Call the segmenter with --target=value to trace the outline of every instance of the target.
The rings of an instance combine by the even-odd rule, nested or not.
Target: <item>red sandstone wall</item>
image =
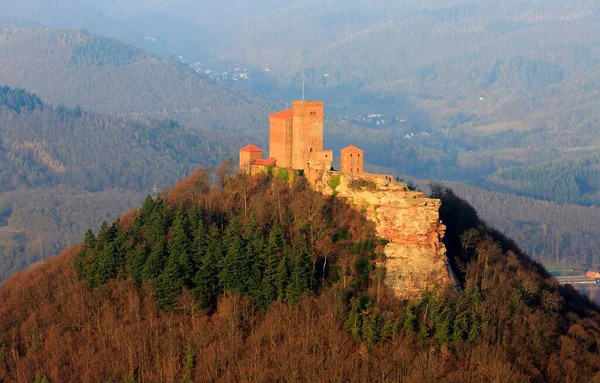
[[[356,175],[361,175],[364,171],[364,152],[362,152],[347,150],[342,149],[341,153],[340,162],[340,172],[345,174]]]
[[[292,156],[292,117],[286,119],[278,118],[270,118],[270,138],[269,157],[276,158],[278,167],[285,168],[292,166],[291,160]]]
[[[295,169],[306,169],[311,149],[314,151],[319,151],[323,150],[323,130],[324,108],[323,102],[315,101],[292,101],[293,116],[292,127],[292,167]]]
[[[249,173],[250,169],[250,163],[252,159],[252,153],[250,152],[244,152],[240,151],[239,154],[239,170],[243,172]]]

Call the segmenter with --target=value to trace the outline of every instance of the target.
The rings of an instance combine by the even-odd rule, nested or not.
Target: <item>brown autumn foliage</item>
[[[161,311],[154,302],[152,286],[146,283],[139,286],[130,280],[114,281],[93,290],[78,279],[72,264],[79,248],[68,248],[63,254],[12,277],[0,289],[0,377],[11,382],[32,382],[37,374],[55,382],[138,382],[286,381],[429,382],[438,381],[459,382],[598,381],[600,377],[600,317],[598,310],[573,292],[558,289],[555,282],[480,222],[456,201],[457,210],[444,211],[449,236],[456,236],[456,243],[448,242],[448,248],[455,260],[464,291],[439,292],[440,298],[457,306],[471,305],[473,312],[482,318],[481,336],[474,343],[466,340],[441,345],[417,332],[398,331],[388,340],[372,344],[354,340],[343,326],[348,316],[347,291],[337,285],[325,289],[318,295],[308,295],[297,305],[275,302],[266,312],[256,310],[245,296],[230,294],[221,296],[216,312],[209,314],[202,310],[191,293],[184,291],[175,310]],[[226,189],[213,188],[196,202],[206,205],[213,204],[237,206],[244,211],[245,197],[264,189],[256,186],[262,179],[233,177]],[[277,200],[298,207],[291,212],[309,220],[314,195],[275,182],[265,197],[271,206],[264,214],[278,214]],[[201,171],[173,188],[168,197],[174,203],[187,202],[194,189],[205,187]],[[407,318],[406,305],[384,291],[378,302],[383,317]],[[338,218],[349,223],[361,223],[361,215],[348,208]],[[469,298],[477,286],[484,298],[474,305]],[[426,329],[431,319],[426,314],[418,318],[421,328]],[[451,213],[460,213],[461,225],[453,225]],[[376,288],[371,285],[365,293],[374,297]],[[355,227],[367,233],[372,229],[364,225]],[[455,253],[454,244],[461,248],[460,256]]]

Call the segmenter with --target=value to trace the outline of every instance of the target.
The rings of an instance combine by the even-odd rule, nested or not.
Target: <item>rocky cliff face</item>
[[[442,241],[445,229],[439,218],[440,200],[428,198],[424,193],[409,190],[406,184],[394,181],[391,177],[365,174],[359,178],[333,173],[323,173],[322,192],[327,195],[335,194],[339,197],[347,200],[374,222],[379,236],[389,241],[384,249],[385,256],[386,284],[394,290],[399,297],[408,299],[417,298],[427,289],[442,288],[446,286],[456,286],[456,281],[447,259],[445,246]]]

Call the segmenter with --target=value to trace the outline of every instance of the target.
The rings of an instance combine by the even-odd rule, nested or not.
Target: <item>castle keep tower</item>
[[[297,169],[306,169],[311,153],[318,152],[323,150],[323,131],[324,109],[324,103],[317,101],[292,101],[292,168]]]

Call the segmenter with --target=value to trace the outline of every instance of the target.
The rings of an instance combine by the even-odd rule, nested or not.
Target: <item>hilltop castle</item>
[[[333,157],[333,151],[323,149],[324,103],[319,101],[292,101],[292,108],[273,114],[269,116],[270,126],[269,157],[263,160],[263,151],[254,145],[249,145],[241,149],[239,153],[239,170],[251,174],[266,171],[269,167],[273,167],[301,171],[312,186],[316,187],[324,172],[332,171]],[[350,146],[341,150],[340,165],[340,172],[345,174],[358,175],[364,173],[364,152],[355,146]]]
[[[333,151],[323,149],[323,101],[293,101],[292,108],[270,115],[270,150],[268,158],[263,158],[263,150],[250,144],[239,151],[239,171],[252,174],[273,172],[274,168],[283,173],[292,170],[303,174],[314,189],[326,195],[345,199],[374,223],[378,236],[387,240],[383,250],[385,257],[385,283],[401,298],[418,298],[424,291],[458,284],[449,264],[443,239],[445,227],[440,220],[440,200],[427,198],[424,193],[412,190],[404,183],[396,181],[389,175],[364,173],[364,151],[351,145],[341,150],[339,171],[333,170]]]

